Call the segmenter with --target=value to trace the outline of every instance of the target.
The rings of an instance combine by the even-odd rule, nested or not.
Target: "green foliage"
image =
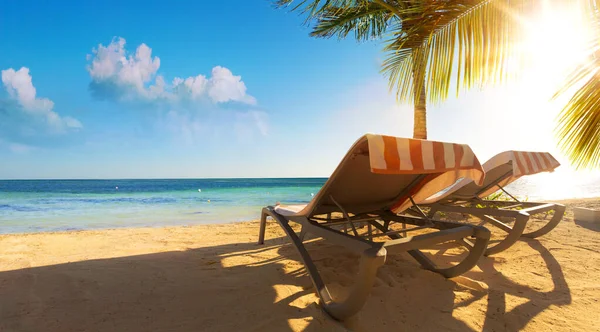
[[[482,200],[488,201],[505,202],[514,202],[516,203],[514,199],[502,191],[498,191],[489,195]],[[484,204],[479,203],[474,205],[476,206],[474,207],[481,208],[487,208],[491,207],[496,208],[501,208],[507,204],[500,204],[496,205]],[[516,197],[522,202],[526,202],[529,200],[528,196],[524,196],[526,197]],[[516,207],[516,209],[523,209],[520,207]]]
[[[513,201],[513,199],[501,191],[498,191],[486,197],[485,200],[504,201]]]
[[[381,71],[389,78],[390,89],[395,90],[398,100],[413,103],[419,96],[422,86],[426,87],[427,100],[439,103],[448,97],[452,78],[454,77],[458,91],[501,81],[517,75],[520,71],[519,65],[526,55],[522,49],[524,33],[521,22],[544,5],[560,4],[583,5],[590,14],[588,19],[600,27],[600,0],[299,0],[292,6],[294,0],[276,0],[277,7],[287,6],[306,15],[306,24],[313,24],[311,36],[329,38],[334,36],[345,38],[352,34],[357,41],[382,39],[385,56]],[[600,167],[600,46],[600,33],[596,33],[594,40],[590,40],[589,55],[592,62],[575,68],[564,88],[557,92],[557,96],[566,93],[568,89],[587,79],[586,83],[577,91],[563,110],[558,120],[557,132],[561,148],[577,167]]]
[[[435,102],[447,99],[453,70],[453,63],[457,62],[456,87],[469,88],[476,84],[481,85],[502,79],[510,73],[506,62],[520,50],[515,47],[523,34],[518,27],[518,14],[525,12],[544,0],[459,0],[437,1],[392,0],[300,0],[291,8],[306,15],[306,22],[314,24],[311,36],[328,38],[334,36],[345,39],[351,32],[358,41],[382,38],[386,56],[381,70],[389,78],[390,88],[395,90],[400,101],[412,102],[419,88],[425,84],[429,101]],[[279,6],[290,6],[294,0],[280,0],[275,3]]]
[[[584,168],[600,168],[600,13],[597,1],[590,1],[596,6],[588,11],[594,25],[588,45],[587,56],[590,61],[574,68],[564,86],[556,93],[555,97],[563,94],[581,82],[585,82],[575,93],[560,113],[556,129],[560,147],[565,154],[569,156],[573,164],[577,169]]]

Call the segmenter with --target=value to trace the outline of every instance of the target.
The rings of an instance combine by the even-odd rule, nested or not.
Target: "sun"
[[[536,16],[532,20],[524,21],[526,37],[525,45],[526,55],[529,63],[536,73],[544,78],[558,74],[562,74],[577,65],[586,61],[586,47],[591,37],[591,29],[586,24],[584,9],[574,1],[570,4],[561,6],[546,4],[540,8]]]

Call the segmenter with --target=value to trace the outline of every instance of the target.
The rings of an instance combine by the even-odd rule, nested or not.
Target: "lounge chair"
[[[503,231],[506,235],[499,241],[489,241],[485,256],[498,253],[507,249],[511,246],[522,236],[530,238],[535,238],[546,234],[558,225],[565,212],[565,206],[561,204],[520,201],[508,192],[504,187],[523,176],[544,172],[551,172],[561,164],[549,153],[541,152],[507,151],[496,155],[482,165],[486,175],[482,186],[480,186],[469,179],[464,179],[447,189],[442,196],[433,196],[431,201],[426,199],[423,204],[431,203],[428,215],[433,218],[437,212],[455,212],[471,215],[481,220],[482,224],[487,226],[491,225]],[[545,213],[554,210],[552,218],[539,229],[527,232],[525,230],[530,217],[536,214]],[[498,190],[502,191],[513,200],[506,201],[484,199]],[[512,226],[498,219],[515,219]]]
[[[325,311],[338,320],[343,320],[352,316],[361,309],[368,297],[378,269],[385,261],[388,253],[407,252],[426,269],[439,273],[446,277],[457,276],[471,269],[482,255],[491,233],[484,227],[453,222],[432,220],[423,214],[417,217],[399,214],[462,177],[481,182],[484,176],[481,166],[471,149],[466,145],[367,134],[356,141],[334,172],[308,205],[284,206],[280,205],[265,207],[262,211],[258,244],[263,244],[267,217],[274,219],[284,230],[300,254]],[[342,246],[361,255],[358,277],[346,300],[338,301],[333,299],[303,243],[308,232],[329,242]],[[419,250],[448,242],[459,242],[467,245],[468,253],[462,261],[451,267],[439,267]],[[302,227],[298,234],[292,228],[290,222],[298,223]],[[418,234],[411,236],[406,235],[411,231]],[[426,229],[434,232],[423,234]],[[407,224],[416,226],[406,229]],[[339,226],[348,226],[345,231]]]

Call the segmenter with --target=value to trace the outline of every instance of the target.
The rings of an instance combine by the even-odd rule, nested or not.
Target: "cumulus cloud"
[[[241,76],[234,76],[230,70],[223,67],[217,66],[212,69],[211,77],[208,81],[207,92],[211,99],[215,102],[226,102],[230,100],[238,101],[250,104],[256,104],[255,98],[246,94],[246,87],[243,81],[241,81]]]
[[[152,56],[152,49],[145,44],[139,45],[133,55],[125,49],[126,41],[122,38],[116,38],[106,46],[101,44],[96,48],[92,50],[92,54],[87,56],[90,63],[87,68],[92,80],[90,87],[94,96],[105,99],[156,101],[175,102],[185,100],[195,101],[208,100],[215,104],[233,101],[252,105],[256,105],[256,99],[247,94],[247,88],[241,77],[233,74],[229,69],[219,66],[213,67],[210,78],[203,75],[192,76],[185,78],[175,77],[169,85],[162,75],[157,74],[161,64],[159,56]]]
[[[71,117],[62,117],[53,110],[54,104],[50,99],[37,97],[37,92],[32,82],[32,78],[27,67],[23,67],[16,71],[12,68],[1,71],[1,76],[2,82],[9,96],[18,106],[19,111],[27,114],[31,116],[44,121],[54,131],[59,132],[63,132],[69,129],[78,129],[82,128],[82,124],[77,120]]]

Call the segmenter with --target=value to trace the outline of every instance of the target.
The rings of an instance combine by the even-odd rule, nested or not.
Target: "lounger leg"
[[[508,228],[509,229],[500,228],[508,233],[504,239],[494,245],[488,247],[484,254],[486,256],[496,254],[505,250],[511,247],[514,243],[518,241],[522,234],[526,226],[530,216],[527,214],[520,214],[515,217],[515,222],[513,226]]]
[[[415,260],[421,264],[423,268],[440,274],[447,278],[458,276],[468,271],[477,264],[478,260],[482,257],[491,235],[489,230],[482,226],[474,226],[474,230],[475,244],[467,243],[469,254],[465,259],[455,266],[447,268],[438,268],[435,263],[428,258],[419,250],[409,250],[408,252]],[[387,231],[387,227],[377,222],[373,222],[372,224],[383,232]],[[394,240],[402,237],[397,234],[391,234],[387,236]]]
[[[264,208],[262,212],[267,214],[277,221],[288,236],[300,255],[320,299],[323,309],[334,318],[338,320],[345,320],[355,315],[363,306],[367,300],[374,282],[378,268],[384,264],[387,252],[385,248],[380,249],[376,248],[367,249],[362,255],[360,261],[359,273],[355,283],[349,295],[344,301],[338,302],[333,300],[314,263],[299,237],[296,234],[289,224],[284,218],[268,208]]]
[[[457,206],[445,206],[442,211],[454,212],[466,214],[474,216],[483,222],[479,225],[493,226],[506,232],[506,236],[499,242],[491,244],[484,253],[485,256],[496,254],[510,248],[522,236],[534,237],[542,235],[553,229],[562,217],[558,210],[555,215],[556,221],[554,217],[546,226],[535,232],[524,234],[525,228],[530,218],[529,209],[519,210],[507,210],[500,208],[476,208]],[[515,218],[515,222],[512,226],[504,223],[497,219],[499,217],[504,217]],[[550,203],[545,206],[531,211],[545,211],[542,209],[550,209],[554,207]]]
[[[474,231],[475,241],[472,246],[468,246],[469,253],[465,259],[455,266],[447,268],[437,268],[434,263],[418,250],[409,251],[409,253],[414,258],[426,269],[440,274],[447,278],[451,278],[462,274],[468,271],[476,265],[478,261],[483,255],[488,243],[490,236],[490,231],[484,227],[480,226],[476,226]]]
[[[561,204],[555,204],[554,210],[554,214],[551,220],[543,227],[536,231],[525,233],[521,236],[529,238],[536,238],[542,236],[546,234],[556,227],[562,219],[565,212],[565,206]]]
[[[264,208],[261,213],[260,227],[259,234],[258,244],[264,244],[264,241],[266,229],[266,220],[269,213],[268,207]]]
[[[359,271],[352,289],[346,299],[342,302],[335,302],[325,303],[323,307],[330,315],[339,320],[344,320],[353,316],[363,307],[369,296],[370,292],[375,280],[378,269],[385,263],[386,255],[386,248],[377,249],[373,248],[364,252],[360,259]]]

